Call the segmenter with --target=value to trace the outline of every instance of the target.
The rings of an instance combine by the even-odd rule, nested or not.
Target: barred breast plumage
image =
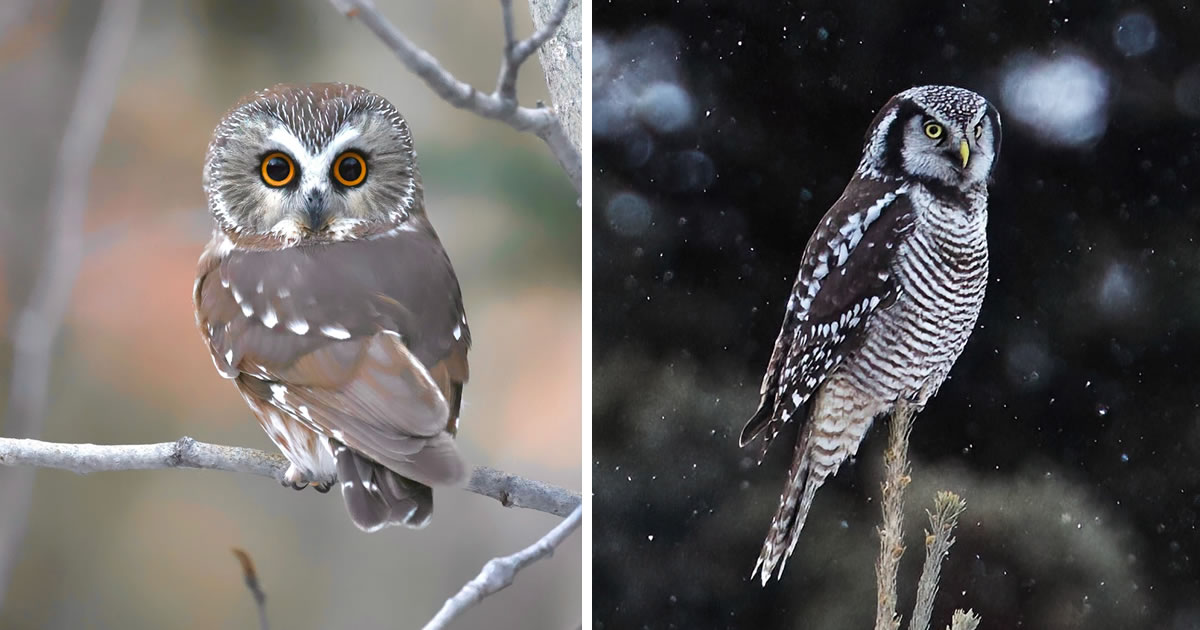
[[[959,88],[928,86],[899,93],[880,110],[868,134],[862,161],[846,190],[821,221],[806,247],[792,295],[763,381],[759,408],[741,433],[743,446],[762,434],[762,454],[785,424],[797,417],[803,418],[787,483],[755,569],[765,586],[773,572],[779,576],[795,546],[817,490],[855,452],[876,416],[890,412],[901,398],[921,409],[938,390],[969,339],[981,309],[987,281],[987,181],[999,149],[1000,125],[998,114],[981,96]]]
[[[864,343],[858,352],[847,358],[843,371],[866,395],[883,400],[910,398],[922,406],[936,392],[964,347],[975,324],[983,302],[988,269],[986,196],[981,197],[966,210],[942,203],[922,186],[916,185],[908,193],[914,205],[916,219],[913,230],[900,244],[892,266],[899,288],[895,305],[881,312],[869,322]]]

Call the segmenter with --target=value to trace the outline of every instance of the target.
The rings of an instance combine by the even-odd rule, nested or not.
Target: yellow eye
[[[974,136],[977,141],[981,138],[983,130],[982,124],[978,124],[974,129]]]
[[[942,125],[933,122],[925,123],[924,131],[929,138],[936,139],[941,138],[944,132]]]
[[[273,187],[283,187],[294,179],[296,170],[290,157],[281,152],[273,152],[264,157],[261,166],[261,174],[264,182]]]
[[[365,179],[367,172],[365,159],[358,153],[353,151],[347,151],[340,155],[334,162],[333,171],[334,178],[341,184],[348,187],[359,186]]]

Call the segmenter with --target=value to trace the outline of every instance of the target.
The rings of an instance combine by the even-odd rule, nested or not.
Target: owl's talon
[[[290,487],[295,490],[302,490],[308,486],[309,482],[303,472],[294,465],[290,465],[283,478],[282,484],[286,487]]]
[[[313,488],[318,492],[323,494],[329,492],[332,487],[334,482],[332,481],[333,480],[317,484],[313,484]]]

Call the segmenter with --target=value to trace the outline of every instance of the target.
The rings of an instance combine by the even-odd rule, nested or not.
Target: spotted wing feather
[[[461,482],[467,473],[450,436],[456,431],[462,388],[469,375],[466,353],[471,342],[457,281],[442,247],[431,231],[398,231],[382,238],[266,251],[232,249],[222,256],[214,252],[203,257],[196,289],[197,319],[221,374],[235,379],[243,393],[285,411],[289,417],[346,448],[346,454],[337,457],[337,470],[371,472],[359,479],[366,493],[395,490],[392,503],[423,502],[403,481],[388,478],[388,470],[419,484],[451,484]],[[358,517],[404,514],[408,524],[424,507],[410,513],[407,507],[367,506],[359,499],[350,512],[361,528],[373,529],[381,524]],[[352,504],[352,493],[343,480],[343,493]]]
[[[828,211],[809,240],[760,391],[760,405],[743,429],[740,441],[743,447],[759,435],[764,435],[760,459],[781,428],[801,409],[832,370],[861,343],[861,334],[873,311],[891,305],[897,288],[891,276],[890,261],[902,235],[912,228],[913,211],[904,186],[861,178],[847,186],[846,192]]]

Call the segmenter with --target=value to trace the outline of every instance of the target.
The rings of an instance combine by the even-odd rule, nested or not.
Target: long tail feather
[[[816,491],[824,483],[828,470],[814,470],[809,451],[810,430],[805,430],[797,443],[788,479],[780,498],[780,503],[751,576],[759,575],[763,586],[767,585],[774,571],[776,579],[781,578],[787,560],[794,549],[804,525]]]

